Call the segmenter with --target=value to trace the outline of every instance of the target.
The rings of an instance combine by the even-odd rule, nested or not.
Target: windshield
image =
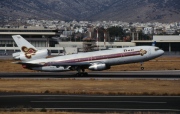
[[[155,51],[161,50],[157,47],[156,46]]]

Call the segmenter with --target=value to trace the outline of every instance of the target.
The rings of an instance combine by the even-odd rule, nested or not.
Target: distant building
[[[69,36],[73,34],[75,32],[73,31],[63,31],[63,35],[65,36]]]
[[[146,34],[153,34],[153,27],[146,27],[143,29],[143,33]]]
[[[15,43],[12,38],[12,35],[22,35],[22,37],[26,38],[30,43],[39,49],[47,48],[53,51],[54,50],[63,50],[59,47],[56,47],[58,43],[58,42],[53,40],[52,37],[61,34],[55,29],[49,29],[33,27],[28,27],[26,28],[22,27],[16,28],[10,27],[12,28],[0,28],[0,54],[4,53],[9,54],[11,54],[15,52],[19,51],[19,49]]]
[[[157,28],[154,28],[154,34],[157,34],[155,35],[159,34],[163,34],[165,31],[164,32],[163,28],[159,28],[161,27]]]
[[[77,33],[84,33],[84,29],[81,27],[82,28],[77,28],[74,30],[76,34]]]
[[[168,30],[167,28],[165,32],[167,32],[165,33],[171,35],[175,33],[176,30],[174,29],[168,28]]]
[[[152,42],[156,41],[156,46],[162,49],[166,52],[170,53],[174,53],[180,55],[180,35],[154,35],[153,38],[154,39],[149,41],[145,40],[135,40],[131,42],[137,43],[136,44],[137,46],[142,45],[152,45]]]
[[[73,35],[71,34],[75,31],[60,31],[56,29],[51,29],[40,27],[29,27],[25,28],[23,27],[15,28],[9,27],[11,28],[0,28],[0,55],[10,55],[15,52],[19,52],[20,51],[15,42],[13,41],[12,36],[13,35],[20,35],[26,39],[33,45],[39,49],[43,49],[46,48],[50,50],[53,55],[59,55],[76,53],[78,51],[84,51],[83,48],[83,42],[75,42],[67,41],[65,42],[60,39],[66,39],[67,37],[67,35]],[[120,48],[124,47],[135,46],[135,43],[129,42],[106,42],[108,43],[103,42],[99,42],[99,46],[98,44],[99,49],[104,49],[104,47],[115,48]]]

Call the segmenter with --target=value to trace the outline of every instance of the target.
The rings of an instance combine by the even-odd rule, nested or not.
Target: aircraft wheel
[[[84,73],[80,73],[80,76],[83,77],[84,75]]]
[[[144,70],[144,67],[141,67],[141,70]]]
[[[81,73],[77,73],[76,76],[81,76]]]
[[[81,76],[79,77],[84,76],[88,76],[88,73],[86,72],[82,73],[77,73],[76,76]]]
[[[86,72],[82,73],[85,75],[83,76],[88,76],[88,73]]]
[[[84,73],[80,73],[80,76],[84,77],[82,76],[87,76],[89,74],[86,72],[82,72]]]

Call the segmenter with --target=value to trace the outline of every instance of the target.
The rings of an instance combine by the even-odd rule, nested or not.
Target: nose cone
[[[160,56],[164,54],[164,51],[163,50],[159,50],[159,54]]]
[[[152,48],[151,52],[152,50],[152,52],[149,57],[149,59],[153,59],[161,56],[164,54],[164,51],[158,48]]]

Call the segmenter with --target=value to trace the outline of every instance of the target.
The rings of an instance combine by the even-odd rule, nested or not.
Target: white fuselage
[[[150,60],[160,56],[165,52],[157,47],[151,46],[135,46],[137,47],[119,48],[114,49],[99,51],[91,52],[75,54],[62,56],[54,57],[53,58],[39,59],[26,62],[27,63],[35,64],[39,64],[44,65],[44,70],[43,68],[39,69],[36,67],[31,69],[37,70],[52,71],[54,70],[52,69],[57,69],[54,71],[69,70],[63,66],[62,64],[66,64],[68,63],[70,67],[72,65],[70,64],[78,63],[76,64],[85,63],[101,63],[105,64],[109,66],[123,64],[139,62],[142,62]],[[58,68],[56,67],[59,63],[60,65]],[[55,64],[56,64],[56,66],[52,66]],[[49,67],[46,66],[51,66],[51,68]]]

